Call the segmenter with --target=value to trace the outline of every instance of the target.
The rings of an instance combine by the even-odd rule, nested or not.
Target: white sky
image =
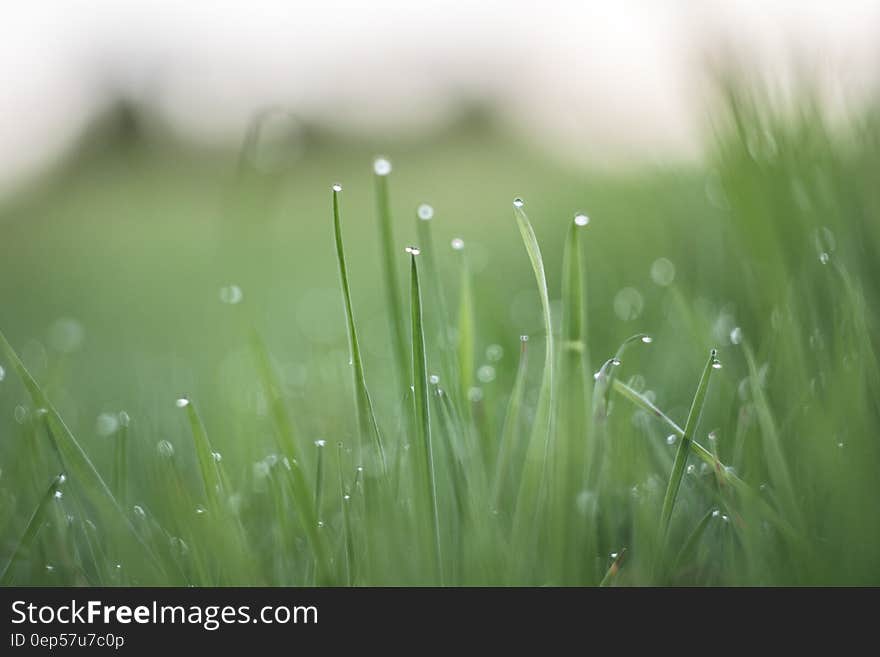
[[[742,0],[616,0],[566,2],[402,0],[204,0],[34,0],[4,3],[0,12],[0,190],[42,169],[61,153],[106,100],[110,86],[151,103],[178,131],[192,138],[238,141],[255,108],[282,103],[307,118],[332,120],[343,130],[412,131],[445,119],[458,91],[492,101],[509,124],[534,138],[588,158],[692,156],[703,117],[698,72],[699,52],[725,41],[747,50],[764,69],[786,78],[793,59],[829,80],[828,93],[854,103],[877,81],[880,46],[880,1]]]

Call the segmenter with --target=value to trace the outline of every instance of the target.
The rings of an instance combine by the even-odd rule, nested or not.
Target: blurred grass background
[[[477,111],[430,137],[379,143],[306,129],[292,142],[256,138],[237,152],[193,148],[175,140],[135,107],[121,104],[105,115],[53,173],[2,203],[0,214],[0,325],[102,473],[109,473],[120,410],[130,416],[132,478],[129,504],[147,505],[164,526],[187,526],[186,512],[170,492],[157,486],[157,441],[169,440],[186,473],[197,471],[187,424],[173,401],[182,395],[194,399],[237,490],[250,491],[253,514],[262,513],[253,465],[274,451],[271,423],[247,345],[249,324],[256,325],[273,355],[287,404],[305,446],[318,439],[350,442],[355,430],[344,318],[333,251],[329,185],[342,182],[347,256],[367,375],[381,427],[393,438],[400,422],[383,298],[371,172],[372,157],[381,153],[394,162],[390,185],[402,286],[406,280],[402,247],[415,241],[415,208],[425,201],[435,208],[433,227],[448,299],[456,301],[458,273],[449,240],[463,238],[474,277],[478,365],[491,364],[495,378],[481,383],[492,424],[500,428],[516,368],[520,334],[535,338],[525,406],[534,409],[539,377],[541,314],[533,277],[511,214],[510,199],[522,195],[540,241],[553,300],[559,298],[563,238],[575,210],[591,217],[584,240],[588,275],[588,339],[593,371],[631,334],[644,330],[654,344],[628,352],[619,377],[652,396],[666,413],[683,425],[707,350],[716,346],[724,366],[713,380],[697,440],[714,430],[719,457],[782,511],[803,516],[802,550],[771,536],[712,537],[674,583],[733,584],[880,584],[880,519],[870,506],[880,492],[880,383],[876,356],[880,229],[880,194],[875,183],[880,156],[880,125],[872,111],[830,127],[821,107],[806,94],[790,109],[778,108],[748,85],[731,83],[711,113],[715,131],[707,140],[704,166],[644,166],[616,172],[573,169],[516,141]],[[674,448],[664,443],[668,431],[622,399],[615,399],[609,432],[614,443],[613,488],[623,494],[609,549],[628,544],[632,563],[621,575],[623,583],[651,583],[650,559],[638,538],[650,515],[635,499],[662,494]],[[8,557],[58,465],[47,455],[31,464],[34,408],[5,361],[6,377],[0,384],[0,559]],[[18,582],[85,583],[81,572],[62,568],[64,551],[45,536],[19,569]],[[249,582],[303,583],[301,561],[268,542]],[[682,492],[682,514],[698,519],[707,507],[698,463]],[[768,433],[777,437],[794,492],[790,507],[780,496],[780,472],[767,451]],[[244,292],[240,305],[221,303],[221,289],[234,284]],[[484,355],[490,344],[503,347],[500,361]],[[755,352],[755,371],[749,374],[746,347]],[[499,581],[470,574],[461,583]]]

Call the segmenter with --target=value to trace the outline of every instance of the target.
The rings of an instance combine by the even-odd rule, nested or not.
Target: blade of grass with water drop
[[[533,536],[542,501],[547,462],[552,439],[554,394],[554,344],[549,296],[542,254],[532,226],[522,207],[522,202],[518,198],[514,203],[515,216],[525,248],[532,266],[541,302],[545,340],[544,367],[531,435],[528,440],[514,515],[513,531],[514,539],[521,547],[528,536]],[[530,560],[530,550],[521,549],[522,559]]]
[[[712,371],[717,363],[716,353],[713,348],[706,363],[697,388],[678,447],[664,498],[661,512],[660,523],[661,536],[665,538],[668,534],[671,516],[691,449],[691,445],[702,411]]]
[[[692,559],[701,538],[713,516],[718,513],[716,509],[710,509],[704,515],[684,543],[673,563],[673,572],[677,571],[681,565]]]
[[[333,580],[326,543],[318,528],[314,504],[308,483],[298,458],[299,452],[296,442],[293,426],[281,395],[281,388],[271,364],[268,352],[258,333],[254,330],[251,336],[251,346],[255,356],[258,374],[269,400],[269,404],[276,427],[276,438],[281,453],[288,457],[289,469],[285,468],[287,483],[305,534],[316,560],[319,584],[329,583]]]
[[[386,301],[388,305],[389,320],[394,364],[399,386],[403,387],[408,378],[406,374],[408,360],[405,339],[404,316],[401,291],[396,266],[396,259],[398,250],[395,246],[389,197],[388,180],[391,169],[390,162],[379,157],[374,163],[374,175],[377,211],[379,227],[380,246],[385,287]]]
[[[416,228],[417,236],[423,258],[423,288],[429,301],[428,308],[434,311],[426,313],[426,323],[433,326],[432,330],[436,337],[436,354],[441,366],[441,378],[445,381],[452,382],[456,369],[454,351],[449,346],[449,329],[446,297],[436,260],[432,228],[434,213],[430,206],[422,205],[417,209]]]
[[[744,481],[723,464],[718,463],[711,451],[692,439],[689,445],[692,453],[722,476],[724,482],[732,485],[735,490],[746,498],[749,503],[753,505],[763,518],[771,522],[789,539],[798,540],[798,534],[793,527],[756,492]],[[615,391],[662,421],[680,437],[686,432],[672,419],[649,400],[623,382],[617,380],[613,382]]]
[[[23,554],[30,550],[36,536],[44,524],[49,506],[51,504],[65,479],[64,475],[58,475],[53,480],[31,515],[23,533],[12,553],[0,576],[0,586],[6,587],[11,585],[16,564]]]
[[[212,513],[217,514],[223,507],[227,486],[222,466],[214,456],[215,452],[211,444],[203,422],[192,400],[187,399],[184,407],[192,436],[202,481]]]
[[[34,378],[30,374],[4,335],[0,331],[0,351],[12,365],[28,392],[35,407],[46,410],[45,421],[52,444],[67,474],[107,525],[121,530],[111,534],[122,539],[126,547],[141,555],[140,566],[154,573],[162,571],[154,554],[142,541],[108,486]]]
[[[556,441],[551,459],[553,475],[551,488],[552,548],[556,555],[552,560],[557,566],[555,580],[562,581],[566,573],[583,562],[580,552],[586,523],[571,520],[578,488],[583,485],[587,447],[587,426],[585,410],[590,394],[587,371],[585,275],[580,238],[583,228],[578,215],[570,224],[565,243],[563,258],[561,341],[559,347]]]
[[[619,572],[628,548],[623,547],[614,559],[611,565],[603,578],[599,584],[599,587],[607,587],[611,585]]]
[[[351,362],[353,370],[356,409],[360,434],[360,448],[361,452],[368,444],[375,452],[375,459],[383,476],[387,471],[387,462],[381,436],[375,416],[370,395],[366,383],[363,364],[354,316],[342,235],[339,201],[341,186],[335,185],[332,189],[332,201],[335,241],[338,267],[347,324]]]
[[[469,399],[469,392],[474,383],[475,344],[475,318],[474,313],[472,283],[466,254],[463,248],[458,250],[460,254],[460,271],[459,302],[457,326],[457,360],[459,380],[459,398],[461,406],[464,410],[465,417],[471,418],[471,403]]]
[[[411,248],[411,314],[412,336],[412,372],[414,399],[414,414],[417,436],[414,442],[417,452],[416,458],[417,464],[416,470],[419,474],[424,493],[426,519],[430,522],[433,535],[433,553],[438,581],[443,585],[444,577],[440,524],[435,475],[428,393],[428,379],[422,316],[421,295],[417,261],[418,251]],[[420,493],[417,485],[416,494]]]

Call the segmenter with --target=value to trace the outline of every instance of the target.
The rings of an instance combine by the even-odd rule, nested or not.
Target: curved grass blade
[[[83,498],[89,501],[99,515],[108,525],[121,530],[112,534],[144,557],[141,566],[150,570],[161,572],[161,568],[151,550],[145,545],[104,480],[38,384],[28,371],[1,331],[0,333],[0,350],[18,374],[36,407],[45,410],[44,418],[50,439],[65,470],[82,494]]]
[[[21,537],[15,547],[9,560],[0,575],[0,586],[6,587],[12,585],[12,578],[14,574],[15,566],[22,555],[30,549],[37,534],[44,524],[49,510],[49,506],[55,498],[66,478],[64,474],[60,474],[54,478],[32,514]]]
[[[417,436],[415,443],[417,451],[416,459],[417,463],[416,471],[425,495],[426,516],[432,524],[433,536],[433,550],[437,577],[442,586],[444,582],[444,576],[439,515],[432,444],[428,391],[428,380],[422,314],[421,295],[417,262],[419,250],[408,246],[407,251],[411,256],[411,301],[413,384],[414,400],[414,414]],[[418,495],[419,488],[417,484],[416,491]]]
[[[665,537],[668,533],[671,516],[691,449],[691,445],[702,411],[712,370],[719,366],[716,350],[713,349],[705,366],[698,385],[678,447],[664,498],[660,521],[661,536]]]
[[[407,378],[406,374],[407,352],[405,341],[404,316],[401,291],[396,266],[396,250],[394,242],[388,187],[388,180],[391,169],[390,161],[378,157],[374,162],[374,176],[379,230],[386,298],[390,315],[390,330],[394,363],[399,385],[403,387]]]
[[[552,438],[553,421],[552,412],[554,400],[554,346],[550,304],[545,272],[540,248],[532,226],[523,208],[523,200],[515,199],[513,203],[515,215],[522,239],[532,266],[541,302],[545,337],[545,347],[544,368],[532,431],[527,444],[514,517],[514,539],[519,542],[533,532],[542,501],[547,462]],[[528,551],[523,550],[523,558],[530,558]]]
[[[364,444],[370,445],[375,452],[375,459],[378,463],[380,472],[384,475],[387,471],[387,465],[385,452],[366,382],[353,311],[342,237],[339,201],[339,194],[343,188],[337,184],[332,187],[332,201],[334,225],[334,233],[340,279],[348,329],[349,345],[354,380],[355,402],[360,434],[360,452],[364,451]]]

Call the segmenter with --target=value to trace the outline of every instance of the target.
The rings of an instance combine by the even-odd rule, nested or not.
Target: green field
[[[522,585],[741,585],[880,584],[880,407],[878,308],[880,304],[880,124],[871,112],[831,124],[809,96],[785,111],[736,86],[712,109],[704,166],[649,166],[607,173],[565,166],[476,117],[419,140],[372,143],[307,129],[294,152],[255,142],[236,152],[183,146],[129,107],[108,115],[53,172],[0,204],[0,327],[12,349],[0,353],[0,583],[52,585]],[[342,238],[359,350],[352,362],[334,230],[331,184],[338,182]],[[375,177],[372,160],[380,152],[394,163],[390,176]],[[383,238],[383,191],[388,193],[390,240]],[[38,385],[28,388],[12,348]],[[429,221],[416,216],[422,202],[435,210]],[[411,262],[418,265],[418,296],[413,296]]]

